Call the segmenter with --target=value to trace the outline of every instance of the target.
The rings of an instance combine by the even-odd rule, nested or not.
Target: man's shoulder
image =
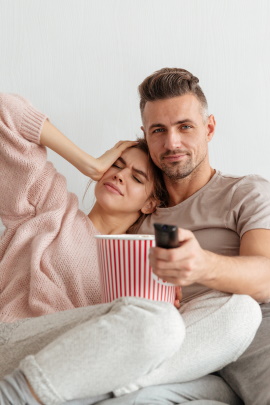
[[[269,205],[270,195],[270,182],[259,174],[250,174],[243,176],[237,176],[229,174],[218,173],[218,178],[216,182],[216,186],[211,189],[210,195],[215,195],[218,200],[219,200],[222,207],[228,206],[230,210],[243,210],[244,207],[254,210],[261,210],[262,206]]]
[[[247,188],[254,189],[258,189],[262,188],[266,189],[270,188],[270,181],[260,175],[256,174],[249,174],[240,176],[238,175],[226,174],[219,171],[216,174],[216,180],[213,184],[213,188],[218,188],[229,187],[234,191],[239,188],[243,189]]]
[[[232,182],[237,182],[242,181],[246,182],[263,181],[270,182],[262,176],[258,174],[254,174],[238,175],[224,173],[220,171],[217,171],[217,178],[218,178],[225,181]]]
[[[187,199],[177,205],[165,208],[158,208],[155,213],[146,218],[139,231],[141,233],[153,233],[153,223],[158,222],[178,225],[191,230],[206,229],[209,225],[214,223],[220,228],[224,223],[224,218],[233,215],[230,224],[235,223],[235,219],[238,215],[245,213],[249,216],[253,216],[257,212],[261,212],[264,217],[269,217],[270,209],[269,205],[270,195],[270,182],[261,176],[254,174],[250,174],[241,176],[237,175],[227,174],[217,171],[210,181],[203,187]]]

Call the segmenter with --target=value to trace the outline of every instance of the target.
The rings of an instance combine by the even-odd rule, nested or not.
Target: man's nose
[[[165,143],[164,145],[165,149],[172,150],[178,149],[181,145],[182,140],[181,139],[181,134],[175,129],[170,129],[169,131],[168,129],[165,139]]]

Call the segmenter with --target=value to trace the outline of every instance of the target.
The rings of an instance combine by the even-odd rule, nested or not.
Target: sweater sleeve
[[[1,195],[0,202],[0,216],[5,226],[9,227],[35,215],[35,206],[38,200],[36,184],[42,172],[44,172],[46,164],[46,148],[39,144],[40,136],[43,124],[47,117],[38,111],[27,101],[20,96],[7,94],[0,94],[0,191]]]

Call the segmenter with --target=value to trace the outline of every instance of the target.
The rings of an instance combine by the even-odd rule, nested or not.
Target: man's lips
[[[105,182],[104,185],[107,189],[108,190],[113,193],[121,195],[123,195],[123,194],[118,187],[114,184],[109,182]]]
[[[171,161],[178,161],[182,159],[186,156],[187,156],[187,153],[181,153],[177,154],[164,156],[163,155],[162,160]]]

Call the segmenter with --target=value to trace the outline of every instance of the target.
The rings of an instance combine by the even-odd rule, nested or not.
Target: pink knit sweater
[[[0,94],[0,216],[7,229],[0,239],[0,321],[10,322],[20,318],[33,317],[73,308],[101,303],[97,257],[94,234],[98,234],[89,218],[78,207],[77,197],[67,191],[65,178],[57,172],[51,163],[46,160],[46,148],[39,144],[41,129],[46,116],[39,112],[24,99],[14,95]]]

